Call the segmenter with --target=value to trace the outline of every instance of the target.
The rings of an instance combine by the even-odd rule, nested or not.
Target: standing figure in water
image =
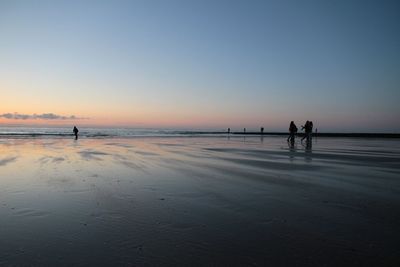
[[[301,127],[303,128],[301,129],[304,129],[305,133],[304,137],[300,140],[303,141],[305,138],[307,142],[310,142],[312,137],[312,131],[313,125],[312,121],[306,121],[305,125]]]
[[[289,137],[287,139],[288,142],[294,143],[295,139],[295,134],[296,134],[298,130],[294,122],[292,120],[289,127]]]
[[[79,139],[78,138],[78,133],[79,131],[76,126],[74,126],[73,131],[75,136],[75,140]]]

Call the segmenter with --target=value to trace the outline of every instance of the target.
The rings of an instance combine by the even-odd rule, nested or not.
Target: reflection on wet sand
[[[28,262],[32,265],[191,265],[195,262],[199,266],[220,265],[284,265],[335,266],[356,263],[360,265],[388,265],[396,260],[396,247],[399,236],[400,217],[396,211],[400,208],[400,184],[399,179],[400,143],[394,140],[320,139],[313,147],[296,142],[291,144],[279,137],[239,137],[179,138],[85,139],[74,140],[34,139],[9,140],[0,142],[0,216],[1,220],[0,265],[23,265]]]
[[[0,166],[3,166],[8,164],[9,163],[16,161],[17,157],[12,157],[12,156],[10,157],[6,157],[2,159],[0,159]]]

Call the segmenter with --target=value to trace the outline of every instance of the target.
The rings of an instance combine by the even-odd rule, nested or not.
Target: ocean
[[[117,128],[83,127],[78,127],[80,137],[93,138],[122,137],[143,137],[150,136],[154,137],[171,136],[205,135],[203,134],[216,136],[221,135],[225,135],[225,130],[217,130],[213,129],[199,130],[174,129],[158,128]],[[47,138],[45,137],[60,138],[73,136],[72,127],[16,127],[2,126],[0,129],[0,137],[38,137]]]

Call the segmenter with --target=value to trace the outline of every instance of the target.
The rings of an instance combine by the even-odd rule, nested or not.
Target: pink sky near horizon
[[[66,126],[74,124],[85,126],[156,128],[224,129],[229,127],[233,129],[258,129],[263,126],[267,131],[286,131],[291,120],[295,121],[298,126],[303,125],[306,120],[312,120],[316,128],[327,131],[346,132],[395,132],[400,120],[395,112],[377,113],[374,108],[361,112],[355,106],[353,110],[341,109],[341,103],[335,103],[336,107],[315,103],[312,107],[308,106],[297,105],[293,99],[283,99],[281,104],[266,100],[264,105],[256,104],[252,105],[254,96],[242,95],[243,103],[231,100],[230,96],[215,92],[214,97],[206,95],[204,97],[187,95],[175,95],[158,90],[159,94],[153,93],[157,89],[138,90],[135,98],[129,94],[121,94],[117,95],[99,90],[97,95],[93,96],[94,89],[88,90],[74,89],[68,90],[68,85],[62,83],[58,85],[61,90],[52,90],[55,85],[45,83],[42,87],[22,81],[16,81],[11,84],[3,80],[0,84],[0,89],[2,93],[2,103],[0,110],[0,125],[24,124],[29,125],[59,125]],[[14,113],[31,115],[35,114],[52,113],[67,117],[72,115],[86,119],[67,120],[19,119],[8,119],[1,116],[7,113]]]
[[[64,126],[77,125],[83,127],[122,127],[145,128],[174,128],[197,129],[225,129],[229,127],[233,130],[240,130],[246,128],[255,130],[264,127],[266,131],[287,131],[290,120],[294,120],[298,127],[304,124],[307,117],[297,114],[290,118],[286,115],[280,115],[271,113],[261,114],[257,116],[234,114],[232,117],[227,114],[215,114],[211,116],[210,114],[187,114],[183,113],[179,114],[168,114],[154,111],[148,114],[144,112],[138,114],[132,113],[132,116],[120,116],[116,113],[106,115],[91,113],[57,113],[57,115],[68,116],[73,115],[84,118],[80,119],[28,119],[24,120],[20,119],[14,119],[0,118],[0,126],[18,125],[41,126]],[[309,119],[313,121],[315,126],[313,126],[321,131],[346,132],[389,132],[384,128],[388,121],[382,120],[373,120],[372,113],[370,117],[359,118],[358,124],[354,124],[354,120],[351,116],[345,117],[335,117],[335,115],[327,119],[319,116],[310,116]],[[31,112],[25,114],[41,114],[41,112]],[[0,114],[8,113],[0,109]],[[369,124],[374,121],[374,128]],[[382,127],[381,131],[375,129]],[[360,129],[355,131],[354,128]]]

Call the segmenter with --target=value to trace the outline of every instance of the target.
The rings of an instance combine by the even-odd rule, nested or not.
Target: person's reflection
[[[289,157],[290,161],[293,161],[295,158],[295,154],[297,150],[297,146],[295,144],[294,138],[292,141],[291,139],[289,143],[288,141],[289,153]]]
[[[305,152],[305,161],[307,162],[311,162],[312,160],[312,140],[308,140],[306,141]]]
[[[264,141],[264,136],[262,134],[260,138],[261,143],[265,142]]]

